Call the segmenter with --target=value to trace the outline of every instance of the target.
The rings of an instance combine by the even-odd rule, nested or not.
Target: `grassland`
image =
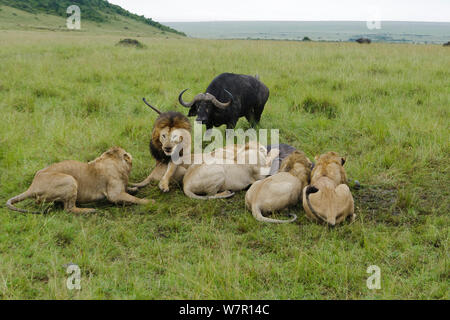
[[[244,191],[231,199],[205,202],[187,199],[178,187],[163,195],[155,184],[145,188],[137,196],[156,199],[156,205],[124,207],[99,204],[97,213],[90,215],[73,215],[53,206],[46,215],[18,214],[0,206],[0,299],[56,299],[168,299],[172,298],[213,299],[449,299],[449,86],[450,68],[449,49],[440,46],[377,44],[367,46],[345,43],[305,43],[261,41],[216,41],[151,37],[138,38],[146,45],[145,49],[115,47],[121,36],[113,34],[99,35],[76,32],[1,31],[0,36],[0,108],[3,119],[0,128],[0,204],[26,189],[36,171],[53,162],[65,159],[91,160],[112,145],[120,145],[134,155],[133,182],[143,179],[155,163],[147,150],[151,128],[156,116],[139,101],[144,96],[164,110],[180,110],[176,102],[177,95],[183,88],[191,87],[190,94],[204,90],[213,77],[224,71],[259,75],[272,91],[262,118],[261,128],[279,128],[282,141],[305,151],[311,157],[331,149],[347,156],[347,173],[362,183],[362,189],[353,191],[356,203],[357,221],[331,228],[308,221],[299,205],[291,210],[300,216],[296,223],[281,226],[257,223],[244,207]],[[77,263],[82,271],[82,290],[68,291],[64,264]],[[370,290],[366,287],[367,269],[371,264],[381,267],[381,290]],[[37,208],[32,201],[19,204],[23,208]],[[248,128],[247,121],[241,120],[237,127]]]

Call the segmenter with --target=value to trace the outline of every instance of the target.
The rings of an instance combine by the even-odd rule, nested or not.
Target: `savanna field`
[[[449,189],[450,49],[437,45],[326,43],[278,41],[204,40],[159,36],[134,37],[145,45],[143,49],[115,46],[122,36],[55,31],[1,31],[0,36],[0,208],[0,299],[384,299],[449,299]],[[186,100],[203,91],[214,77],[223,72],[258,74],[271,91],[259,128],[280,129],[280,143],[288,143],[305,152],[310,158],[327,151],[336,151],[347,157],[346,168],[349,177],[362,183],[360,190],[353,189],[357,219],[332,228],[308,221],[300,204],[290,210],[300,217],[294,224],[276,225],[258,223],[244,207],[244,191],[226,200],[199,201],[186,198],[180,187],[172,186],[169,194],[163,194],[154,183],[138,192],[137,196],[155,199],[157,203],[146,206],[115,206],[107,203],[94,205],[99,211],[89,215],[68,214],[58,206],[38,205],[30,200],[17,204],[21,208],[47,210],[42,216],[9,211],[4,204],[8,199],[26,190],[36,171],[54,162],[71,159],[89,162],[113,145],[123,146],[134,158],[131,182],[142,181],[154,166],[148,147],[152,127],[157,115],[141,102],[142,96],[164,111],[175,110],[187,113],[177,102],[178,93],[187,87]],[[80,265],[82,290],[67,290],[67,263]],[[367,269],[371,264],[381,268],[381,289],[371,290],[366,287]],[[247,121],[241,118],[236,128],[249,129]],[[286,211],[275,216],[285,218]]]

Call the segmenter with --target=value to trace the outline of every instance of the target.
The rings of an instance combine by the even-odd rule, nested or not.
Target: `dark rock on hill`
[[[140,42],[138,40],[132,39],[122,39],[116,44],[119,46],[133,47],[140,48],[144,48],[144,45]]]
[[[371,42],[371,40],[367,38],[360,38],[355,41],[361,44],[370,44]]]

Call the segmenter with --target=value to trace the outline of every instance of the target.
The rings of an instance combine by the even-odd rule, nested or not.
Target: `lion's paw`
[[[150,204],[155,204],[155,200],[153,199],[148,199],[145,198],[141,199],[141,204],[145,204],[143,205]]]
[[[162,180],[159,184],[159,187],[161,191],[165,192],[169,192],[169,184],[167,182],[163,181]]]

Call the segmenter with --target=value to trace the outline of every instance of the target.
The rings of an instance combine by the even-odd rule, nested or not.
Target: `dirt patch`
[[[366,212],[372,214],[385,213],[389,213],[393,215],[397,215],[400,213],[400,209],[396,206],[398,198],[398,190],[394,188],[390,187],[374,186],[369,186],[365,187],[361,187],[359,190],[352,190],[354,197],[355,203],[355,207],[361,209]]]
[[[133,47],[140,48],[144,48],[144,45],[140,42],[137,40],[133,39],[130,39],[126,38],[128,39],[123,39],[118,42],[117,44],[118,46]]]

